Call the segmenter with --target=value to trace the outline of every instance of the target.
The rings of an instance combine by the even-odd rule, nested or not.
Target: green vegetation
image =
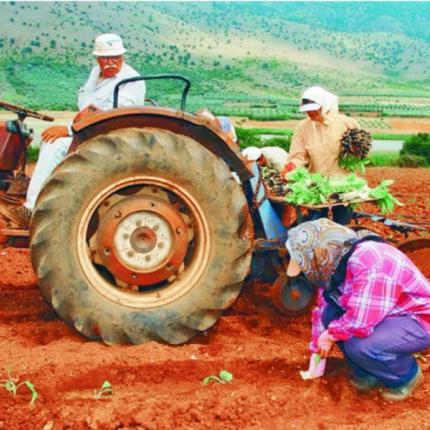
[[[30,404],[35,403],[38,397],[38,394],[34,386],[34,384],[27,380],[19,382],[19,378],[14,378],[11,374],[9,369],[7,372],[8,376],[7,380],[0,381],[0,387],[3,387],[7,391],[14,397],[17,395],[18,389],[22,386],[26,386],[31,393],[31,397]]]
[[[426,158],[418,155],[405,154],[400,157],[399,162],[399,166],[402,167],[410,167],[414,168],[419,167],[424,167],[428,166],[428,164]]]
[[[400,134],[380,133],[372,133],[371,135],[374,140],[399,140],[404,141],[413,135],[409,134]]]
[[[103,397],[113,395],[113,389],[111,383],[107,380],[105,380],[102,385],[100,389],[94,391],[94,395],[95,399],[99,400],[100,399]]]
[[[284,199],[289,203],[296,205],[313,205],[330,204],[342,202],[349,203],[355,203],[360,201],[375,200],[384,215],[393,211],[395,205],[403,205],[389,193],[388,188],[394,181],[388,180],[382,181],[376,188],[369,188],[365,179],[352,174],[347,176],[331,177],[327,177],[319,173],[311,173],[305,168],[299,167],[287,175],[288,180],[287,185],[289,190]]]
[[[269,146],[277,146],[282,148],[288,152],[290,150],[291,142],[291,135],[286,135],[263,140],[260,135],[251,129],[237,128],[236,131],[238,139],[241,149],[251,146],[255,146],[259,148]]]
[[[376,199],[377,203],[381,210],[382,214],[391,213],[394,209],[395,205],[405,206],[389,192],[388,187],[395,182],[392,180],[383,180],[378,186],[374,188],[369,191],[369,196],[374,199]]]
[[[276,137],[268,139],[264,142],[264,146],[277,146],[282,148],[286,151],[288,152],[290,151],[291,141],[291,136],[288,136],[284,137]]]
[[[414,167],[425,166],[430,166],[430,134],[426,133],[420,133],[414,136],[413,136],[406,140],[400,153],[400,164],[404,166]]]
[[[238,140],[239,143],[242,150],[250,146],[255,146],[260,147],[264,146],[263,142],[261,138],[258,133],[254,132],[252,129],[238,128],[240,127],[236,128],[236,133]]]
[[[214,375],[210,375],[204,378],[202,382],[204,385],[208,385],[211,382],[216,382],[222,384],[226,383],[230,383],[233,379],[233,377],[232,373],[231,373],[226,370],[221,370],[218,376]]]
[[[364,159],[360,159],[356,157],[349,155],[344,158],[339,160],[339,166],[350,172],[357,172],[357,171],[362,174],[366,173],[365,172],[365,166],[370,163],[370,161],[367,157]]]
[[[40,149],[39,146],[35,146],[31,145],[27,148],[27,161],[30,162],[36,162],[38,158]]]
[[[396,152],[381,151],[375,152],[370,153],[369,157],[370,163],[369,161],[369,166],[380,167],[391,167],[399,165],[399,154]]]
[[[247,128],[247,130],[248,130],[255,134],[259,135],[263,134],[276,135],[284,136],[285,135],[291,136],[293,134],[293,130],[291,129],[285,129],[265,128]]]

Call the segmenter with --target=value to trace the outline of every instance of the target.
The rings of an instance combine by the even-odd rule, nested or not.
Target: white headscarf
[[[314,86],[307,89],[302,95],[302,99],[306,99],[311,100],[319,104],[322,108],[322,114],[324,115],[329,112],[334,113],[338,112],[338,97],[323,88],[319,86]]]

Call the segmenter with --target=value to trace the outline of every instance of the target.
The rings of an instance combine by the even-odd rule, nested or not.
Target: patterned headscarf
[[[286,246],[292,259],[296,261],[309,281],[316,286],[328,289],[330,285],[331,278],[344,255],[348,253],[354,241],[369,235],[375,235],[375,233],[365,230],[357,232],[338,224],[326,218],[322,218],[315,221],[311,221],[303,223],[289,231]]]

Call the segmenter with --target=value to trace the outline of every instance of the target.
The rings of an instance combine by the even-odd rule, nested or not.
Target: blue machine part
[[[270,201],[266,198],[264,185],[259,186],[261,183],[260,176],[260,172],[255,161],[252,166],[252,171],[254,175],[250,180],[251,187],[254,195],[256,195],[256,201],[261,203],[258,208],[259,213],[266,238],[267,239],[275,239],[281,237],[286,236],[287,232],[286,228],[282,223],[279,217],[272,206]]]

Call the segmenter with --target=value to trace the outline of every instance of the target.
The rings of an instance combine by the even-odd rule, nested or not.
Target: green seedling
[[[223,384],[228,383],[230,383],[233,379],[233,375],[229,372],[226,370],[221,370],[218,376],[214,375],[210,375],[204,378],[203,381],[203,385],[207,385],[211,382],[215,382]]]
[[[113,391],[111,383],[107,380],[105,380],[99,390],[95,390],[94,394],[96,399],[98,400],[104,396],[113,395]]]
[[[12,395],[16,396],[19,388],[24,385],[29,389],[31,393],[31,397],[30,404],[34,404],[38,398],[38,394],[35,388],[33,383],[28,380],[20,382],[18,378],[13,378],[9,369],[8,372],[8,379],[6,380],[0,381],[0,386],[2,387]]]

